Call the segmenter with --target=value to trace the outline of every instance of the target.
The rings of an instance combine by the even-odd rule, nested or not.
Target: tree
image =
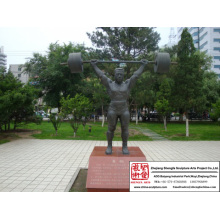
[[[76,94],[75,97],[71,98],[68,95],[66,99],[64,98],[61,99],[62,113],[64,118],[66,118],[67,117],[72,128],[74,132],[74,137],[76,137],[76,134],[79,126],[82,122],[82,120],[84,120],[84,124],[85,126],[85,122],[90,114],[92,107],[92,105],[88,98],[80,94]]]
[[[10,123],[13,122],[14,124],[14,129],[16,129],[17,125],[22,122],[24,121],[28,122],[33,115],[34,114],[33,109],[34,111],[34,100],[39,97],[38,96],[38,91],[31,86],[29,85],[23,85],[18,79],[14,77],[12,73],[8,72],[8,73],[4,75],[0,75],[0,130],[2,130],[2,126],[4,125],[5,126],[5,130],[10,129]]]
[[[50,121],[51,121],[56,132],[56,136],[57,136],[57,132],[59,127],[60,127],[62,120],[62,116],[60,114],[52,113],[51,112],[49,119],[50,117]]]
[[[220,99],[214,104],[212,104],[212,108],[213,108],[212,112],[210,114],[212,120],[214,121],[218,121],[218,120],[220,117]]]
[[[174,82],[175,80],[173,94],[176,105],[185,112],[186,116],[186,136],[189,136],[189,132],[188,115],[189,110],[199,105],[204,102],[204,97],[202,92],[203,84],[203,74],[204,72],[201,67],[201,60],[199,55],[195,53],[196,51],[194,46],[192,37],[185,27],[181,35],[181,39],[178,44],[177,57],[178,64],[176,73],[174,76]]]
[[[134,105],[136,109],[136,125],[138,122],[138,108],[142,108],[144,106],[148,108],[148,113],[150,113],[150,109],[152,109],[155,103],[156,99],[156,95],[158,80],[158,75],[148,71],[144,73],[143,73],[139,79],[138,79],[134,88],[132,89],[130,97],[130,105]],[[143,115],[142,119],[144,117]]]
[[[87,33],[94,46],[97,48],[96,52],[104,59],[110,59],[115,58],[121,60],[128,60],[147,59],[148,55],[152,52],[158,50],[158,44],[160,37],[158,33],[154,31],[154,28],[144,27],[103,27],[101,28],[97,28],[96,32],[91,33]],[[133,66],[128,63],[125,68],[125,74],[126,74],[125,78],[130,77],[131,70]],[[109,72],[113,71],[112,70],[112,66],[108,65],[105,69]]]
[[[60,101],[62,97],[66,98],[69,94],[73,98],[79,91],[80,93],[79,86],[82,79],[86,76],[87,72],[86,67],[83,74],[72,74],[68,66],[59,65],[61,63],[66,62],[70,53],[77,52],[81,52],[85,58],[87,54],[84,45],[76,45],[72,43],[61,45],[57,43],[51,43],[49,46],[47,55],[44,56],[39,54],[34,54],[33,58],[30,59],[25,65],[25,70],[23,71],[30,73],[32,79],[38,87],[42,88],[44,94],[43,98],[46,103],[53,108],[57,107],[60,112]]]
[[[170,112],[171,110],[170,101],[169,101],[171,97],[171,88],[170,83],[168,79],[169,78],[165,78],[161,84],[158,92],[157,93],[157,102],[155,103],[155,107],[158,112],[163,116],[164,126],[165,131],[167,131],[167,125],[166,120],[167,122],[167,116]]]
[[[83,86],[80,88],[83,94],[91,100],[92,100],[94,112],[93,113],[95,114],[95,110],[101,109],[102,113],[102,126],[104,126],[105,111],[107,107],[109,104],[110,99],[108,95],[105,87],[101,84],[99,79],[91,74],[92,75],[88,78],[83,80]],[[95,115],[94,116],[94,122],[95,120]]]
[[[220,82],[216,73],[215,72],[211,72],[207,71],[204,74],[204,88],[203,86],[205,97],[206,97],[205,108],[209,110],[210,112],[213,103],[216,103],[219,98],[220,98],[220,92],[219,94],[220,88]]]
[[[0,67],[0,75],[2,75],[6,74],[6,68],[1,66]]]
[[[94,88],[92,95],[93,93],[93,101],[95,109],[100,109],[101,107],[102,113],[102,127],[104,126],[105,116],[105,109],[109,102],[109,96],[107,94],[106,88],[100,83],[98,79],[94,79],[91,81],[93,84],[93,90]]]

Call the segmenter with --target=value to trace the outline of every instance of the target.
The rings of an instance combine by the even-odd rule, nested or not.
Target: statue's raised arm
[[[97,64],[97,60],[93,60],[95,59],[91,60],[91,64],[93,67],[97,76],[101,79],[102,84],[107,87],[108,87],[108,81],[110,80],[104,73],[104,72],[99,69],[96,64]]]
[[[129,89],[131,89],[135,84],[137,80],[141,75],[143,73],[144,69],[148,62],[146,61],[148,60],[141,60],[142,63],[138,70],[134,72],[134,73],[128,81],[129,81]]]

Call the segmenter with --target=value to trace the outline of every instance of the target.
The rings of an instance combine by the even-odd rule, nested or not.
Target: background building
[[[18,78],[21,82],[26,84],[27,83],[29,79],[29,75],[25,73],[23,73],[24,67],[23,68],[21,64],[12,64],[10,65],[9,66],[9,70],[12,72],[14,76]]]
[[[4,54],[4,50],[3,46],[1,47],[0,48],[0,67],[4,67],[7,68],[7,55]]]
[[[219,79],[220,77],[220,27],[187,27],[189,32],[192,36],[195,47],[201,51],[203,51],[207,54],[213,57],[213,62],[211,70],[215,72],[218,74]],[[181,38],[182,30],[183,32],[184,27],[179,27],[177,30],[177,41],[179,42]]]

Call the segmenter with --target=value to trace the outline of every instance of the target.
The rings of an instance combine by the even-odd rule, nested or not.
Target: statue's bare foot
[[[122,150],[123,154],[129,154],[129,151],[127,147],[123,147]]]
[[[112,147],[107,147],[106,151],[104,152],[108,155],[112,154]]]

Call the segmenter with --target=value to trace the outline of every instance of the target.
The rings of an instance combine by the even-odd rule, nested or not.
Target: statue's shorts
[[[122,130],[128,130],[129,123],[130,119],[130,114],[128,108],[127,102],[125,101],[111,101],[108,111],[107,117],[109,129],[111,130],[115,130],[117,124],[118,118],[120,119]]]

